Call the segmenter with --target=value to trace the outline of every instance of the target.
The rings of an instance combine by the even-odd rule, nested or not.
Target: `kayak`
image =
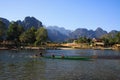
[[[43,56],[46,58],[55,59],[59,59],[72,60],[90,60],[91,58],[90,57],[86,57],[74,56],[63,56],[65,57],[59,56],[53,56],[55,57],[49,56]]]

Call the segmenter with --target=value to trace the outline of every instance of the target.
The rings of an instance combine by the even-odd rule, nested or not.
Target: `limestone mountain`
[[[106,38],[110,37],[114,38],[119,31],[115,30],[110,31],[108,34],[106,34],[101,36],[101,38],[105,37]]]
[[[84,28],[79,28],[69,34],[71,35],[70,38],[77,38],[81,37],[94,38],[99,38],[103,35],[107,34],[107,31],[102,30],[104,29],[99,28],[98,27],[95,31],[86,29]]]
[[[28,17],[30,16],[26,17],[25,18],[22,23],[23,23],[25,29],[28,29],[34,26],[36,29],[40,27],[43,27],[42,22],[33,17]]]
[[[43,27],[42,22],[33,17],[27,16],[29,17],[25,17],[25,19],[23,21],[19,20],[17,20],[18,24],[24,27],[26,30],[32,27],[35,27],[37,30],[39,27]]]
[[[69,35],[71,32],[71,30],[68,30],[63,27],[53,26],[48,26],[47,29],[51,30],[55,30],[60,32],[60,33],[64,35],[69,36]]]
[[[0,16],[0,22],[1,20],[4,24],[5,22],[6,27],[8,28],[8,27],[10,23],[10,21],[4,18],[1,18]]]
[[[43,27],[42,22],[33,17],[28,16],[26,17],[25,18],[23,21],[19,20],[16,21],[18,24],[22,26],[26,29],[28,29],[32,27],[35,27],[36,29],[40,27]],[[10,23],[10,21],[4,18],[0,18],[0,20],[4,22],[6,25],[8,27]]]
[[[89,30],[85,28],[79,28],[73,31],[65,29],[66,28],[55,26],[50,26],[46,27],[46,28],[48,32],[48,36],[50,40],[56,42],[60,42],[65,41],[69,39],[75,39],[80,37],[95,38],[99,38],[104,35],[108,34],[108,32],[99,27],[95,30]],[[19,20],[15,21],[20,25],[23,26],[25,30],[30,29],[28,28],[35,27],[37,30],[39,27],[43,27],[43,26],[42,22],[37,19],[34,17],[27,16],[23,21]],[[7,28],[9,27],[10,21],[4,18],[0,18],[1,21],[5,23]],[[113,34],[114,37],[114,34],[118,32],[119,31],[114,30],[110,32],[109,33],[109,34]]]
[[[48,37],[51,41],[56,42],[61,42],[65,41],[68,37],[68,36],[58,31],[53,29],[54,30],[50,29],[47,29],[48,35]]]
[[[98,38],[99,38],[103,35],[107,34],[107,31],[103,30],[102,28],[98,27],[95,31],[95,37]]]

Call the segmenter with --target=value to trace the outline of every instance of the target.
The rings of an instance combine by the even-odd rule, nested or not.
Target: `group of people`
[[[40,53],[35,55],[36,57],[39,56],[40,57],[44,57],[42,52],[40,52]],[[55,58],[55,55],[53,54],[50,56],[53,58]],[[62,53],[61,58],[64,58],[64,54],[63,55]]]
[[[39,54],[35,54],[36,58],[38,56],[43,57],[43,53],[41,51]]]

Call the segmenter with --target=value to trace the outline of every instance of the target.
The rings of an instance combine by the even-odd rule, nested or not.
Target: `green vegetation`
[[[119,32],[115,34],[107,34],[101,37],[100,39],[105,45],[103,46],[110,47],[108,46],[113,46],[115,44],[120,44],[120,32]],[[75,43],[85,43],[92,44],[93,40],[92,42],[92,39],[84,37],[79,37],[79,38],[75,40],[75,41]],[[74,40],[71,40],[73,41],[74,41]]]
[[[0,23],[0,41],[4,40],[6,32],[6,28],[7,30],[5,23],[4,24],[1,20]]]
[[[36,30],[34,26],[26,30],[25,30],[23,26],[21,26],[16,22],[11,22],[8,28],[6,27],[5,22],[4,24],[1,20],[0,23],[0,41],[2,44],[0,45],[4,44],[2,43],[3,41],[6,43],[4,43],[8,48],[8,44],[10,47],[20,47],[22,44],[22,46],[26,45],[30,46],[28,45],[33,45],[34,47],[34,43],[36,47],[37,46],[41,45],[42,42],[46,42],[48,38],[47,34],[47,30],[43,27],[41,26],[37,29]]]
[[[26,28],[22,26],[25,26],[21,24],[21,26],[19,22],[10,22],[9,26],[7,28],[6,25],[1,19],[0,22],[0,46],[11,47],[29,46],[40,46],[44,44],[48,41],[48,34],[46,29],[42,26],[37,26],[37,28],[34,24],[34,26],[30,26]],[[105,35],[100,38],[100,40],[104,45],[105,46],[110,47],[108,46],[113,46],[115,44],[120,44],[120,33],[119,31],[116,35],[116,33],[114,34],[110,33]],[[69,43],[74,42],[78,44],[78,46],[82,46],[84,45],[80,43],[85,43],[86,45],[86,42],[88,46],[92,44],[93,44],[93,42],[91,38],[83,37],[79,37],[79,38],[75,40],[76,39],[70,39],[66,42]]]
[[[117,32],[119,33],[112,35],[114,34],[108,34],[101,37],[101,38],[104,42],[106,46],[111,46],[115,44],[120,44],[120,32]]]
[[[120,32],[118,32],[115,38],[116,43],[120,44]]]
[[[120,44],[120,32],[113,34],[107,34],[102,36],[101,38],[97,39],[96,40],[96,44],[98,41],[98,45],[100,42],[102,44],[103,42],[104,46],[102,47],[111,47],[116,44]],[[84,37],[80,37],[77,39],[71,39],[67,41],[70,42],[74,42],[78,44],[81,43],[79,44],[83,43],[81,44],[86,43],[90,45],[93,45],[95,43],[94,40],[93,40],[89,38]]]
[[[35,40],[36,41],[35,37],[35,33],[37,30],[33,27],[31,27],[31,28],[22,33],[19,37],[21,43],[32,44],[34,44]]]
[[[75,43],[86,43],[91,44],[92,40],[92,39],[84,37],[79,37],[76,41],[75,39]]]
[[[42,27],[38,29],[35,34],[36,36],[36,40],[35,45],[39,45],[43,42],[46,42],[48,37],[47,34],[47,30],[44,28]]]
[[[6,40],[15,42],[19,42],[19,36],[22,35],[20,34],[24,32],[24,28],[21,26],[17,24],[19,23],[15,22],[11,22],[7,31],[7,36]]]

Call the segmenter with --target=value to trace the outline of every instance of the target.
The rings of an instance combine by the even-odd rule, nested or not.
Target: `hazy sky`
[[[84,28],[91,29],[95,30],[98,27],[100,27],[108,31],[115,29],[120,31],[120,0],[0,0],[0,17],[6,18],[11,21],[12,20],[18,20],[18,19],[22,20],[27,16],[33,16],[35,17],[43,23],[44,25],[49,26],[56,26],[63,27],[67,29],[75,30],[77,28]]]

